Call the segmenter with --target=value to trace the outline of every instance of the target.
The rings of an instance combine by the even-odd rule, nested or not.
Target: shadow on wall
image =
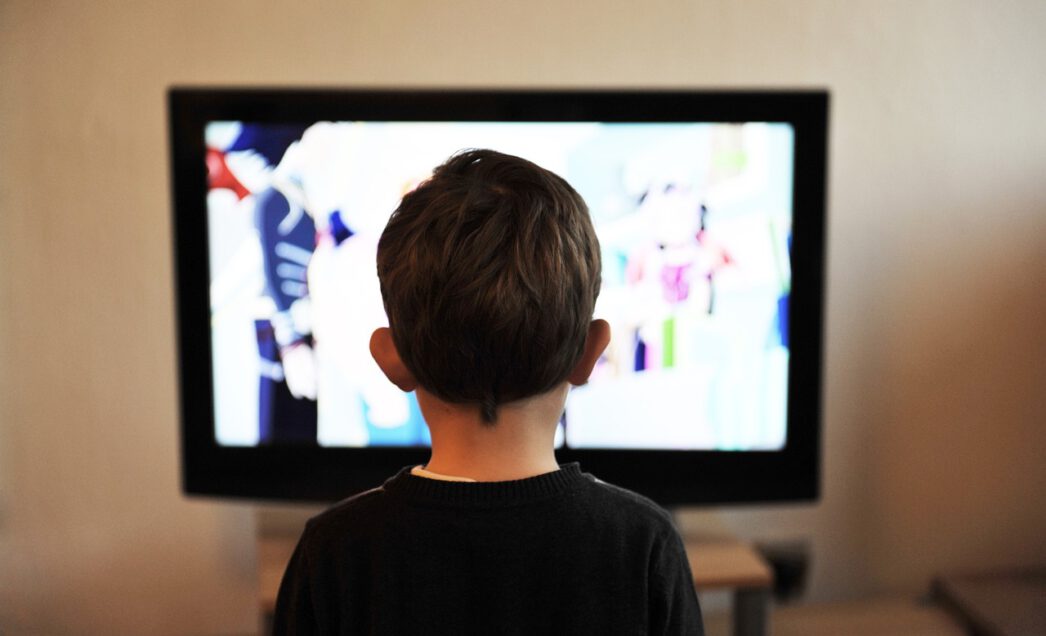
[[[1040,232],[1018,233],[1019,222],[1005,227],[1011,240],[952,232],[950,241],[969,240],[966,244],[935,252],[936,263],[909,262],[910,274],[901,280],[888,316],[891,341],[882,343],[880,413],[884,415],[870,434],[873,519],[870,571],[875,587],[925,591],[927,573],[1046,564],[1046,420],[1046,237]]]
[[[188,505],[218,507],[203,514],[213,520],[214,529],[221,540],[215,544],[197,544],[194,536],[175,532],[166,535],[156,524],[144,519],[139,526],[107,531],[123,537],[124,541],[101,547],[90,538],[102,536],[97,528],[83,528],[84,545],[78,562],[60,570],[60,575],[47,577],[54,564],[26,563],[20,579],[26,583],[14,591],[18,601],[9,607],[0,606],[0,633],[25,634],[118,633],[182,634],[189,615],[196,628],[208,633],[236,633],[257,620],[255,525],[251,506],[201,499]],[[200,558],[201,545],[209,551]]]

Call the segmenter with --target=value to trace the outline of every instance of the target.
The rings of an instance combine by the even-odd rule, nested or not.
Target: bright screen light
[[[375,270],[376,241],[400,199],[452,153],[465,148],[488,148],[524,157],[566,178],[586,200],[602,246],[603,284],[595,315],[610,322],[613,338],[587,386],[572,389],[557,442],[577,449],[779,450],[785,446],[794,132],[790,124],[686,124],[345,122],[283,125],[212,121],[205,129],[209,180],[208,215],[216,440],[226,446],[308,443],[330,446],[425,446],[430,440],[413,394],[404,394],[385,379],[367,351],[370,333],[386,323]]]

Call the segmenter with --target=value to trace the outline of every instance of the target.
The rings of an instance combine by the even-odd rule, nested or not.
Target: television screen
[[[184,468],[189,492],[287,498],[335,498],[366,486],[383,469],[423,459],[430,438],[413,394],[403,394],[383,376],[368,351],[372,330],[387,324],[374,265],[378,238],[399,200],[451,154],[467,148],[489,148],[527,158],[567,179],[587,202],[602,248],[603,284],[595,315],[610,322],[613,338],[587,385],[571,389],[555,441],[562,459],[579,459],[601,477],[635,486],[669,503],[811,498],[817,487],[824,161],[825,93],[723,93],[236,91],[198,89],[171,92],[183,383]],[[656,487],[654,480],[722,473],[751,485]],[[297,476],[305,464],[331,465],[328,484]],[[268,472],[282,466],[290,482],[267,488]],[[742,473],[742,469],[772,469],[769,478]],[[798,485],[780,494],[790,478]]]

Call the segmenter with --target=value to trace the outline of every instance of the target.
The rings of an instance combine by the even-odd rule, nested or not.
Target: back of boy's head
[[[379,240],[377,264],[383,298],[397,352],[420,386],[446,402],[478,404],[485,423],[496,422],[497,405],[547,392],[566,381],[582,354],[600,285],[601,262],[598,242],[584,201],[564,179],[524,159],[488,150],[470,150],[453,155],[433,172],[433,176],[404,197]]]

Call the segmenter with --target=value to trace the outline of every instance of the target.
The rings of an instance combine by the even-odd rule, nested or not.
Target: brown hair
[[[431,178],[405,196],[387,224],[378,245],[377,268],[393,340],[401,358],[420,386],[449,403],[479,403],[484,421],[494,423],[498,404],[544,393],[565,381],[581,357],[601,282],[601,266],[598,242],[584,201],[564,179],[524,159],[488,150],[467,150],[454,155],[436,169]]]

